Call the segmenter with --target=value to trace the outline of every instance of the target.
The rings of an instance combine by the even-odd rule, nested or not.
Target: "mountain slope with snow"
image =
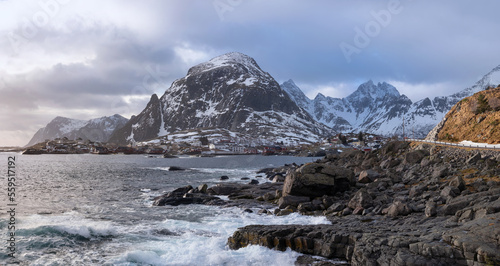
[[[125,127],[114,133],[109,141],[117,143],[125,143],[146,140],[178,131],[199,128],[219,128],[245,134],[249,137],[267,139],[267,140],[289,138],[315,140],[320,136],[331,134],[331,130],[322,124],[317,122],[304,110],[296,105],[283,90],[270,74],[262,70],[252,57],[239,53],[227,53],[190,68],[186,76],[173,82],[171,87],[167,89],[161,98],[153,96],[147,107],[138,115],[130,120]]]
[[[55,118],[44,127],[38,130],[26,146],[31,146],[49,139],[50,140],[66,137],[69,139],[75,139],[80,138],[87,140],[106,142],[109,138],[115,129],[119,128],[125,125],[128,120],[120,115],[116,114],[112,116],[93,119],[87,121],[68,118],[59,116]]]
[[[403,136],[403,129],[406,136],[411,136],[417,138],[423,138],[442,120],[445,115],[458,101],[475,93],[483,90],[489,86],[495,86],[500,84],[500,67],[499,65],[472,86],[449,96],[440,96],[433,99],[427,98],[413,103],[406,95],[400,95],[396,88],[386,82],[375,84],[371,81],[361,84],[356,91],[343,99],[329,97],[319,94],[312,100],[306,97],[302,91],[290,80],[284,82],[281,86],[293,100],[316,120],[338,131],[347,132],[352,131],[356,132],[363,131],[390,136],[395,135]]]

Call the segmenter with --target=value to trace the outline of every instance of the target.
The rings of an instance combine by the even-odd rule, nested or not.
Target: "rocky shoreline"
[[[188,186],[156,198],[154,205],[202,204],[224,206],[237,206],[249,211],[258,208],[261,215],[285,215],[296,212],[307,215],[325,215],[332,225],[251,225],[238,229],[228,240],[228,245],[232,250],[251,245],[259,245],[278,250],[291,249],[307,255],[298,259],[296,265],[331,265],[326,261],[319,261],[309,255],[332,259],[343,259],[354,265],[500,265],[500,152],[457,149],[426,145],[411,145],[405,142],[391,142],[376,152],[346,151],[340,154],[330,154],[318,161],[300,166],[289,165],[274,169],[262,169],[272,182],[260,184],[246,184],[222,183],[210,188],[205,185],[195,188]],[[227,196],[229,200],[222,200],[217,196]]]

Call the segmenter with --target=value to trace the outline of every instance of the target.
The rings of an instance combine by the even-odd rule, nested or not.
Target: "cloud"
[[[399,0],[400,12],[392,13],[387,25],[379,25],[380,29],[369,37],[369,44],[353,54],[349,63],[339,46],[342,42],[354,44],[358,28],[365,32],[367,26],[377,22],[375,15],[388,10],[389,1],[339,1],[317,0],[312,1],[290,0],[265,1],[261,0],[232,1],[227,0],[141,1],[124,0],[96,1],[1,1],[0,46],[4,56],[0,57],[0,108],[5,113],[0,118],[0,123],[8,121],[9,129],[0,132],[0,139],[9,139],[3,143],[26,144],[29,138],[21,142],[17,136],[31,135],[57,115],[86,119],[117,113],[127,116],[138,113],[146,104],[152,93],[162,94],[174,80],[183,77],[190,67],[226,52],[239,51],[254,57],[261,67],[281,82],[292,78],[311,99],[318,93],[334,97],[345,97],[366,80],[388,81],[413,100],[452,93],[469,86],[500,63],[500,55],[497,51],[500,37],[496,32],[500,22],[498,1],[486,0],[477,5],[464,0],[448,0],[436,2]],[[47,3],[60,3],[47,10]]]

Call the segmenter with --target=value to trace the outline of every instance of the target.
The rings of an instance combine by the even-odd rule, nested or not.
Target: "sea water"
[[[244,212],[241,208],[197,205],[165,206],[151,206],[153,198],[181,186],[206,184],[211,186],[221,182],[249,182],[240,178],[247,177],[266,183],[265,177],[256,175],[256,170],[266,167],[277,167],[287,163],[306,163],[315,159],[284,156],[265,156],[255,155],[200,158],[196,157],[185,157],[169,159],[139,155],[26,155],[1,153],[1,159],[7,172],[7,156],[16,157],[16,247],[15,259],[9,258],[7,249],[8,217],[6,179],[2,178],[0,197],[5,204],[0,204],[0,240],[3,244],[0,253],[0,265],[15,263],[22,265],[293,265],[299,254],[289,250],[281,252],[258,246],[251,246],[237,250],[230,250],[225,243],[237,228],[252,224],[325,224],[330,223],[323,217],[313,217],[296,214],[285,216],[259,215],[256,208],[253,213]],[[170,166],[184,167],[186,171],[169,171]],[[221,175],[228,175],[229,181],[219,181]]]

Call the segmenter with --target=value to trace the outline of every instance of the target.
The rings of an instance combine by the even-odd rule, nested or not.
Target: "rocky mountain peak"
[[[197,65],[189,69],[188,75],[193,75],[198,74],[202,72],[209,71],[213,70],[217,68],[229,67],[233,67],[238,66],[242,68],[247,72],[254,75],[262,74],[266,74],[259,66],[254,59],[247,55],[237,52],[231,52],[216,57],[206,62]]]
[[[357,90],[347,97],[348,100],[357,102],[360,101],[364,102],[368,99],[373,100],[382,99],[387,96],[399,97],[400,95],[397,89],[393,86],[385,82],[376,84],[376,86],[372,80],[368,80],[370,81],[364,83],[359,86]]]
[[[321,93],[318,93],[315,98],[314,101],[322,101],[326,99],[327,97]]]
[[[202,128],[214,128],[223,129],[244,134],[252,138],[282,139],[292,137],[313,139],[318,136],[327,134],[332,130],[317,122],[305,111],[292,101],[271,75],[261,69],[252,57],[239,53],[234,52],[219,56],[191,68],[186,76],[175,81],[159,99],[153,95],[150,102],[140,114],[130,120],[126,126],[112,136],[111,141],[117,143],[122,143],[147,140],[179,131]]]

